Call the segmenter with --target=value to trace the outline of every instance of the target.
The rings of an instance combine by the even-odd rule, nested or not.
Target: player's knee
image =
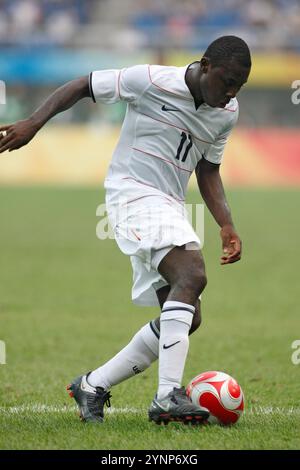
[[[205,272],[201,267],[194,267],[190,268],[189,272],[184,275],[178,280],[178,284],[184,289],[193,293],[196,299],[201,293],[207,285],[207,280]]]
[[[190,276],[191,280],[197,291],[198,296],[199,298],[200,293],[204,290],[207,284],[207,279],[204,268],[200,266],[196,266],[192,268]]]

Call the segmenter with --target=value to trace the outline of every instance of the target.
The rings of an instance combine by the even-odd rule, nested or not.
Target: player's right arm
[[[35,135],[43,126],[47,121],[57,114],[70,108],[78,101],[83,98],[92,96],[90,94],[89,77],[85,76],[68,82],[54,91],[42,105],[27,119],[18,121],[16,123],[7,125],[0,126],[0,153],[1,153],[7,150],[12,151],[20,148],[30,142]]]
[[[29,118],[10,125],[0,126],[0,152],[15,150],[27,144],[44,124],[55,115],[72,107],[76,102],[85,97],[90,97],[96,102],[100,102],[108,104],[112,104],[122,100],[133,103],[141,96],[150,84],[147,65],[138,65],[125,69],[114,69],[95,71],[88,76],[76,79],[67,83],[56,90],[49,97]],[[1,135],[1,131],[6,131],[6,136]]]

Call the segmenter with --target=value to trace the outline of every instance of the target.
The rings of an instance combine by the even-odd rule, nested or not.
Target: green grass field
[[[73,402],[66,393],[65,386],[73,377],[100,365],[125,345],[138,328],[158,314],[155,308],[138,308],[131,303],[131,270],[129,260],[120,253],[114,241],[99,241],[96,237],[96,206],[104,200],[102,190],[85,189],[25,188],[0,188],[0,340],[6,341],[7,363],[0,366],[0,449],[300,449],[300,415],[299,392],[300,367],[291,363],[292,341],[300,339],[299,294],[299,213],[300,191],[233,191],[227,193],[237,227],[244,242],[244,259],[236,265],[221,267],[218,260],[221,253],[218,228],[206,212],[206,239],[204,251],[209,282],[203,300],[203,325],[191,339],[184,379],[185,383],[204,370],[223,370],[233,375],[243,387],[246,398],[246,411],[238,424],[230,428],[211,426],[191,428],[173,422],[167,427],[157,426],[147,421],[147,408],[155,392],[157,383],[157,365],[113,389],[112,409],[102,426],[80,423]],[[188,202],[196,202],[199,196],[192,192]]]

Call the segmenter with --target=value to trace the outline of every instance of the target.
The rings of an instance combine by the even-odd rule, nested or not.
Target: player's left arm
[[[220,234],[222,241],[223,255],[221,258],[221,264],[228,264],[233,263],[241,259],[242,243],[238,235],[234,226],[229,206],[225,194],[224,189],[219,170],[220,166],[219,164],[212,163],[202,158],[198,163],[196,170],[196,175],[199,189],[203,199],[214,218],[221,228]]]

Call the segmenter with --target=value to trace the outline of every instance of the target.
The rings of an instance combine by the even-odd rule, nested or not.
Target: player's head
[[[238,92],[243,84],[246,83],[251,67],[251,58],[249,49],[246,43],[241,38],[234,36],[224,36],[217,39],[210,44],[203,56],[200,62],[201,67],[200,82],[201,93],[204,102],[213,107],[224,107]]]

